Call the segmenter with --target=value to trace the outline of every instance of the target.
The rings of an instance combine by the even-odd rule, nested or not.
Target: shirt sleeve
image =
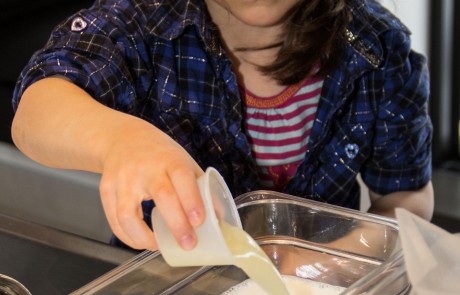
[[[410,40],[408,35],[395,30],[386,33],[385,42],[387,58],[383,66],[385,73],[385,79],[383,83],[383,96],[379,103],[376,116],[375,134],[372,153],[371,157],[361,172],[364,181],[371,190],[383,195],[398,191],[415,190],[424,186],[431,178],[431,155],[432,125],[428,113],[429,79],[426,58],[410,49]]]
[[[16,110],[24,90],[33,83],[46,77],[55,76],[63,76],[88,92],[91,96],[109,107],[128,112],[135,107],[137,96],[141,96],[149,89],[149,68],[148,57],[143,40],[142,23],[146,17],[140,13],[140,8],[131,6],[131,1],[106,1],[99,1],[91,8],[78,12],[56,27],[45,46],[34,54],[20,75],[13,96],[13,105]]]

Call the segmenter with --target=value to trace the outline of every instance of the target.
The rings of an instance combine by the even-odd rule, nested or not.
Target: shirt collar
[[[353,19],[346,32],[346,39],[349,45],[373,68],[377,68],[383,60],[383,50],[382,45],[377,35],[378,33],[374,25],[369,23],[369,7],[366,1],[354,0],[350,0],[349,3]]]
[[[386,31],[394,29],[400,30],[410,34],[409,29],[397,18],[393,16],[390,12],[375,1],[352,0],[348,0],[348,4],[351,10],[353,19],[347,30],[346,35],[347,41],[352,48],[361,55],[362,58],[373,68],[378,68],[384,59],[384,50],[379,36]]]
[[[221,54],[221,48],[218,39],[217,27],[210,19],[204,0],[181,0],[171,1],[157,0],[151,3],[153,10],[150,15],[150,32],[157,36],[170,40],[177,38],[182,34],[187,27],[191,26],[195,27],[197,33],[204,42],[207,50],[216,53]]]

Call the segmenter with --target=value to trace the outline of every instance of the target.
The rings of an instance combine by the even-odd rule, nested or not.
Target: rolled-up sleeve
[[[126,18],[136,13],[135,8],[129,6],[129,1],[106,1],[102,4],[81,11],[67,19],[54,30],[45,46],[34,54],[20,75],[13,96],[13,105],[16,110],[21,97],[26,88],[35,82],[46,77],[61,76],[66,78],[85,90],[95,99],[110,107],[128,112],[134,107],[137,95],[150,87],[139,82],[140,76],[148,71],[148,59],[142,37],[142,25],[138,22],[127,22]],[[118,7],[124,3],[125,7]]]
[[[432,125],[428,114],[429,78],[426,60],[423,56],[410,50],[410,41],[409,36],[398,31],[390,31],[385,35],[387,59],[382,70],[386,73],[382,91],[383,94],[377,109],[375,130],[374,145],[371,157],[362,171],[363,179],[370,189],[380,194],[386,194],[398,191],[409,190],[415,190],[425,185],[431,178],[431,155]]]

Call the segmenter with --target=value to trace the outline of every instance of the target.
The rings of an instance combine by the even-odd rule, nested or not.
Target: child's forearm
[[[109,223],[115,234],[124,242],[134,248],[141,249],[156,249],[156,242],[152,232],[143,221],[141,202],[147,200],[153,199],[157,207],[179,243],[185,248],[193,248],[196,242],[193,227],[202,223],[204,219],[204,210],[195,179],[204,172],[183,148],[153,125],[136,117],[113,110],[95,101],[80,88],[61,78],[48,78],[37,82],[29,87],[23,95],[13,123],[13,136],[15,144],[27,155],[42,164],[57,168],[78,169],[102,173],[100,188],[102,204]]]
[[[416,191],[405,191],[397,192],[382,196],[371,191],[369,192],[371,201],[371,206],[368,212],[395,218],[395,207],[404,208],[413,213],[427,220],[431,220],[434,208],[434,196],[432,183],[430,182],[422,188]]]
[[[110,138],[114,136],[119,125],[126,124],[130,121],[140,121],[102,105],[93,99],[84,91],[70,82],[58,77],[54,78],[46,78],[31,85],[24,93],[15,116],[12,127],[12,135],[15,145],[25,154],[36,161],[48,166],[60,168],[88,170],[94,172],[102,172],[101,160]]]

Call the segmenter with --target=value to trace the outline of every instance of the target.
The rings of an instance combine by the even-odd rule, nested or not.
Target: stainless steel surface
[[[433,184],[435,195],[435,214],[442,215],[457,220],[456,232],[460,232],[460,172],[451,171],[447,170],[434,170],[433,173]]]
[[[0,294],[7,295],[31,295],[27,288],[21,284],[21,283],[14,279],[10,277],[0,274]]]
[[[102,209],[98,188],[100,176],[96,174],[79,171],[72,171],[45,167],[33,161],[25,156],[13,146],[0,143],[0,213],[17,217],[54,228],[103,242],[108,243],[112,234]]]
[[[44,294],[49,295],[66,294],[91,281],[107,272],[133,257],[135,253],[116,248],[103,243],[64,232],[6,215],[0,213],[0,273],[11,277],[19,281],[34,295]]]

